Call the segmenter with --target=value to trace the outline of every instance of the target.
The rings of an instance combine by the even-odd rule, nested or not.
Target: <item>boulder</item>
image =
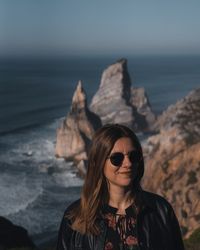
[[[154,127],[158,132],[156,135],[149,137],[147,141],[143,146],[146,167],[142,185],[147,189],[159,193],[167,198],[173,206],[180,222],[183,234],[187,237],[197,228],[199,227],[200,219],[200,189],[199,185],[200,181],[200,89],[196,89],[175,104],[170,106],[158,119]]]
[[[96,129],[101,126],[101,121],[99,117],[88,109],[87,104],[87,99],[81,81],[79,81],[73,96],[71,105],[70,110],[66,117],[57,131],[57,135],[55,153],[57,157],[65,158],[67,160],[72,160],[76,162],[76,163],[82,160],[87,160],[87,147]]]
[[[101,118],[103,124],[110,123],[120,123],[128,126],[134,129],[135,131],[148,129],[149,125],[149,122],[154,122],[155,117],[154,117],[150,107],[149,102],[145,93],[144,89],[131,89],[131,82],[127,67],[127,59],[121,59],[104,70],[98,90],[93,97],[89,108]]]
[[[16,248],[19,247],[35,248],[35,246],[28,234],[27,230],[20,226],[14,225],[12,222],[5,218],[0,216],[0,249]]]

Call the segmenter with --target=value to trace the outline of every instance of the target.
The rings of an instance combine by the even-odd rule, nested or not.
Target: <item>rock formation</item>
[[[86,95],[83,89],[81,81],[79,81],[76,89],[72,99],[72,104],[69,112],[67,116],[62,123],[60,127],[57,131],[57,136],[55,153],[57,157],[61,157],[67,160],[72,160],[77,163],[83,160],[87,160],[87,147],[88,143],[91,139],[96,129],[101,126],[101,122],[99,117],[90,111],[87,106],[87,100]]]
[[[100,116],[103,124],[108,123],[119,123],[124,124],[137,130],[144,130],[148,128],[150,122],[154,122],[155,119],[149,112],[150,109],[149,102],[147,102],[145,93],[140,89],[133,89],[131,92],[131,82],[129,74],[127,68],[127,59],[122,59],[111,65],[103,72],[99,88],[95,95],[93,97],[90,105],[90,109],[95,113]],[[148,119],[145,118],[148,112]]]
[[[200,223],[200,150],[200,89],[198,89],[193,91],[187,96],[174,105],[169,107],[158,119],[155,125],[155,128],[158,132],[158,134],[150,137],[147,142],[143,147],[144,151],[146,166],[143,186],[147,189],[161,194],[167,198],[172,204],[175,210],[182,228],[182,232],[186,237],[190,235],[194,229],[198,228]]]
[[[0,216],[0,249],[8,249],[20,248],[20,247],[24,249],[27,248],[33,249],[35,246],[28,234],[27,230],[20,226],[14,225],[12,222],[5,218]]]
[[[136,116],[138,117],[137,123],[138,122],[140,128],[144,128],[144,130],[147,126],[150,129],[152,129],[153,124],[154,125],[156,118],[156,117],[151,108],[150,102],[148,97],[146,93],[144,88],[133,88],[132,86],[131,91],[131,93],[130,102],[133,107],[138,111],[136,112],[140,115]],[[140,123],[139,121],[139,117],[141,121]]]
[[[90,108],[92,111],[100,116],[103,124],[108,123],[125,123],[130,126],[132,126],[134,119],[132,112],[132,108],[129,103],[130,95],[130,89],[131,83],[129,75],[127,69],[127,65],[126,60],[121,60],[116,63],[110,66],[103,72],[100,85],[98,91],[94,96],[90,105]]]

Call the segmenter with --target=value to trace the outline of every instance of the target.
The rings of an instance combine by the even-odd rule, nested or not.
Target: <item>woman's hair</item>
[[[84,184],[82,190],[80,205],[76,207],[73,211],[71,211],[68,217],[72,220],[72,229],[76,230],[83,234],[93,234],[97,235],[99,233],[99,229],[96,223],[101,211],[102,206],[108,203],[109,199],[109,195],[107,183],[104,174],[104,167],[106,160],[114,146],[115,142],[122,137],[126,137],[130,138],[133,144],[139,155],[139,160],[134,166],[134,175],[130,189],[132,197],[141,189],[140,182],[144,172],[144,164],[142,150],[140,143],[137,137],[132,130],[127,127],[123,125],[117,124],[107,124],[102,127],[95,133],[89,150],[87,171]]]

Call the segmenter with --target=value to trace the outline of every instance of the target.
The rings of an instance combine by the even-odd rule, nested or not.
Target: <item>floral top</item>
[[[126,214],[125,215],[117,214],[117,208],[112,207],[108,205],[106,205],[104,209],[104,215],[103,215],[107,223],[108,227],[105,244],[104,250],[139,250],[137,238],[136,227],[137,210],[135,206],[136,205],[131,205],[125,210]]]

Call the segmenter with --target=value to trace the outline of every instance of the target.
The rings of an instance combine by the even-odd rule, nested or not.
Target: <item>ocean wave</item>
[[[59,115],[64,112],[65,115],[68,109],[65,104],[58,104],[56,105],[52,105],[47,107],[29,108],[28,110],[16,111],[14,113],[10,111],[8,117],[4,114],[5,120],[6,118],[6,123],[2,123],[0,129],[0,136],[4,136],[10,134],[16,134],[29,131],[38,127],[49,125],[49,123],[54,123],[56,119],[57,120],[60,118],[55,117],[56,115],[53,116],[56,118],[52,119],[52,113],[53,113]]]
[[[22,210],[17,213],[9,215],[9,219],[14,223],[25,227],[31,235],[40,234],[46,232],[51,232],[54,230],[58,230],[61,219],[66,208],[72,202],[80,197],[80,187],[73,187],[67,188],[55,186],[54,187],[53,182],[51,182],[52,185],[46,187],[42,195],[39,195],[35,201],[28,206],[26,210]]]
[[[25,173],[15,175],[11,175],[7,173],[4,173],[0,175],[0,181],[1,185],[0,192],[0,214],[3,216],[8,216],[9,214],[18,213],[19,211],[24,210],[32,203],[43,193],[42,182],[32,179],[30,180]]]
[[[4,136],[12,134],[19,134],[19,133],[34,129],[35,128],[40,127],[40,126],[45,124],[40,123],[32,123],[30,124],[29,124],[15,128],[5,129],[1,131],[0,132],[0,136]]]
[[[54,156],[54,152],[56,135],[56,129],[63,118],[59,118],[47,124],[36,129],[13,135],[11,134],[0,138],[0,142],[2,146],[0,154],[0,214],[6,217],[16,224],[23,226],[32,234],[45,232],[59,224],[63,212],[68,204],[78,198],[83,181],[77,177],[76,172],[73,166],[72,162],[67,162],[63,159],[58,159]]]
[[[47,112],[48,111],[54,111],[61,108],[66,108],[66,104],[62,103],[64,104],[51,105],[44,107],[39,107],[34,109],[30,109],[26,111],[22,112],[21,112],[17,115],[15,116],[21,116],[23,117],[31,114],[32,115],[43,113]]]
[[[0,145],[7,145],[2,150],[0,154],[0,161],[5,161],[8,163],[16,165],[18,162],[22,163],[28,160],[36,163],[45,162],[49,160],[55,160],[54,153],[55,143],[56,131],[57,125],[58,127],[59,119],[55,120],[55,121],[37,129],[28,131],[27,133],[17,134],[14,136],[10,134],[0,139]]]
[[[76,173],[77,172],[73,172],[68,170],[60,173],[54,173],[53,176],[55,180],[56,183],[65,187],[78,187],[83,185],[83,180],[78,177]]]

